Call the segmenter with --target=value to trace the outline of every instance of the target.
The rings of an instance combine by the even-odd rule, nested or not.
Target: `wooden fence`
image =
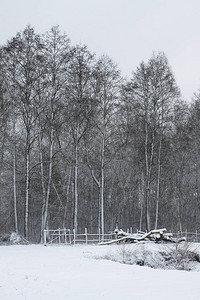
[[[87,244],[92,243],[96,243],[108,241],[116,238],[116,234],[112,233],[103,234],[99,233],[96,234],[92,233],[88,233],[87,228],[85,228],[85,232],[80,234],[76,233],[74,229],[71,233],[70,229],[63,228],[65,229],[57,228],[59,229],[53,230],[44,230],[44,245],[53,244],[53,243],[70,245],[79,243]]]
[[[88,233],[87,227],[86,229],[85,227],[85,232],[80,234],[81,233],[77,234],[74,229],[72,232],[70,229],[63,228],[65,229],[57,228],[59,229],[51,230],[44,230],[44,245],[53,244],[63,244],[74,245],[78,243],[79,244],[87,244],[103,242],[115,239],[117,238],[116,234],[112,233],[102,234],[100,232],[96,234],[94,233]],[[180,232],[172,233],[173,237],[178,239],[184,237],[186,238],[186,241],[191,242],[195,242],[200,243],[200,233],[196,231],[197,232],[190,232],[184,231],[186,232]],[[128,233],[132,234],[132,227],[131,230],[127,230],[127,234]]]
[[[180,238],[185,237],[186,239],[186,241],[191,242],[195,242],[200,243],[200,233],[196,231],[197,232],[193,232],[183,231],[185,232],[181,232],[173,233],[173,237],[178,238]]]

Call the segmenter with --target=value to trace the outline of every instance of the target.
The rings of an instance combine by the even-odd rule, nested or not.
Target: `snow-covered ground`
[[[45,247],[41,245],[30,245],[28,246],[17,245],[13,246],[0,246],[0,300],[17,300],[21,299],[34,300],[122,300],[193,300],[200,299],[200,272],[192,272],[169,270],[154,269],[133,265],[123,264],[109,260],[101,259],[118,253],[118,255],[123,255],[124,249],[120,245],[106,246],[100,246],[96,245],[88,246],[51,246]]]

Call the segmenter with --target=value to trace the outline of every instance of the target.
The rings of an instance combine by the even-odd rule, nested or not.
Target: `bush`
[[[110,252],[105,255],[97,258],[100,259],[105,259],[126,264],[143,266],[147,266],[152,268],[184,270],[190,271],[195,267],[195,263],[200,262],[200,256],[197,251],[197,249],[191,249],[192,245],[186,242],[166,244],[145,243],[140,242],[136,244],[130,244],[124,243],[114,248],[114,251]]]
[[[200,262],[200,257],[196,250],[191,250],[191,244],[187,242],[183,242],[185,243],[176,243],[170,246],[166,246],[166,247],[165,251],[161,252],[162,255],[164,259],[165,263],[164,267],[167,268],[181,270],[185,270],[189,271],[193,269],[194,262]]]

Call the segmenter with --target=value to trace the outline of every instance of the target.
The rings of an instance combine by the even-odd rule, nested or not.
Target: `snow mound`
[[[145,266],[150,267],[156,269],[161,269],[184,270],[188,271],[195,270],[200,270],[200,255],[199,246],[185,242],[181,243],[162,244],[158,244],[149,242],[142,242],[144,243],[130,244],[125,244],[117,245],[111,249],[107,253],[103,255],[95,256],[96,259],[105,259],[125,264]]]
[[[21,236],[16,233],[17,232],[12,232],[10,236],[10,240],[11,244],[18,244],[22,242],[22,240]]]
[[[30,244],[27,240],[17,233],[15,232],[11,232],[13,233],[5,233],[0,235],[0,245],[13,245],[18,244],[25,245]]]

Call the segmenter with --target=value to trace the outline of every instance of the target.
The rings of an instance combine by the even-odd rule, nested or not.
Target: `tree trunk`
[[[104,125],[103,132],[102,140],[101,157],[101,177],[100,192],[101,208],[101,227],[102,241],[104,238],[104,159],[105,143],[105,127]]]
[[[78,215],[78,148],[79,130],[79,124],[77,124],[76,132],[76,136],[75,153],[75,160],[74,177],[74,226],[75,232],[77,232],[78,224],[78,219],[77,221]]]
[[[44,231],[45,227],[44,220],[44,213],[45,209],[46,195],[45,183],[44,174],[44,165],[43,161],[42,146],[41,129],[39,129],[39,133],[38,137],[39,143],[39,147],[40,165],[41,182],[42,190],[42,215],[41,232],[41,238],[40,242],[43,243],[44,241]]]
[[[156,202],[156,214],[155,225],[155,229],[157,229],[158,221],[159,204],[160,192],[160,184],[161,168],[161,152],[162,142],[162,138],[160,138],[159,146],[158,159],[158,170],[157,181],[157,185]]]
[[[71,175],[72,171],[71,168],[72,170],[71,166],[69,172],[69,177],[67,186],[66,197],[66,202],[64,210],[63,223],[63,228],[65,228],[66,224],[67,209],[69,197],[70,186],[71,182]]]
[[[13,100],[13,192],[14,208],[14,212],[15,228],[15,232],[18,233],[18,225],[17,208],[17,202],[16,185],[16,128],[15,111],[15,104]]]
[[[146,119],[145,130],[145,154],[146,172],[146,188],[145,193],[146,211],[146,230],[149,231],[150,229],[150,223],[149,200],[150,191],[149,170],[148,152],[148,128],[147,121]]]
[[[53,160],[53,156],[54,138],[54,130],[52,127],[50,137],[49,159],[49,167],[48,182],[47,186],[46,199],[44,209],[43,219],[44,229],[45,229],[47,225],[48,209],[50,194],[51,188],[52,176]]]
[[[26,191],[25,208],[25,238],[28,239],[29,237],[28,227],[29,215],[29,192],[30,176],[30,154],[29,145],[27,145],[26,154]]]
[[[177,204],[178,218],[178,224],[180,232],[182,233],[182,221],[181,214],[180,203],[180,199],[178,195],[176,199],[177,200]]]
[[[154,149],[155,129],[153,129],[152,134],[152,139],[150,151],[150,160],[148,163],[148,133],[147,122],[146,124],[146,128],[145,147],[145,151],[146,169],[146,191],[145,195],[146,199],[146,230],[149,231],[151,230],[150,210],[150,193],[151,177],[154,154]]]
[[[142,172],[141,181],[141,182],[139,186],[139,197],[140,213],[140,224],[139,228],[141,232],[142,230],[142,224],[143,214],[143,210],[144,194],[144,176]]]

